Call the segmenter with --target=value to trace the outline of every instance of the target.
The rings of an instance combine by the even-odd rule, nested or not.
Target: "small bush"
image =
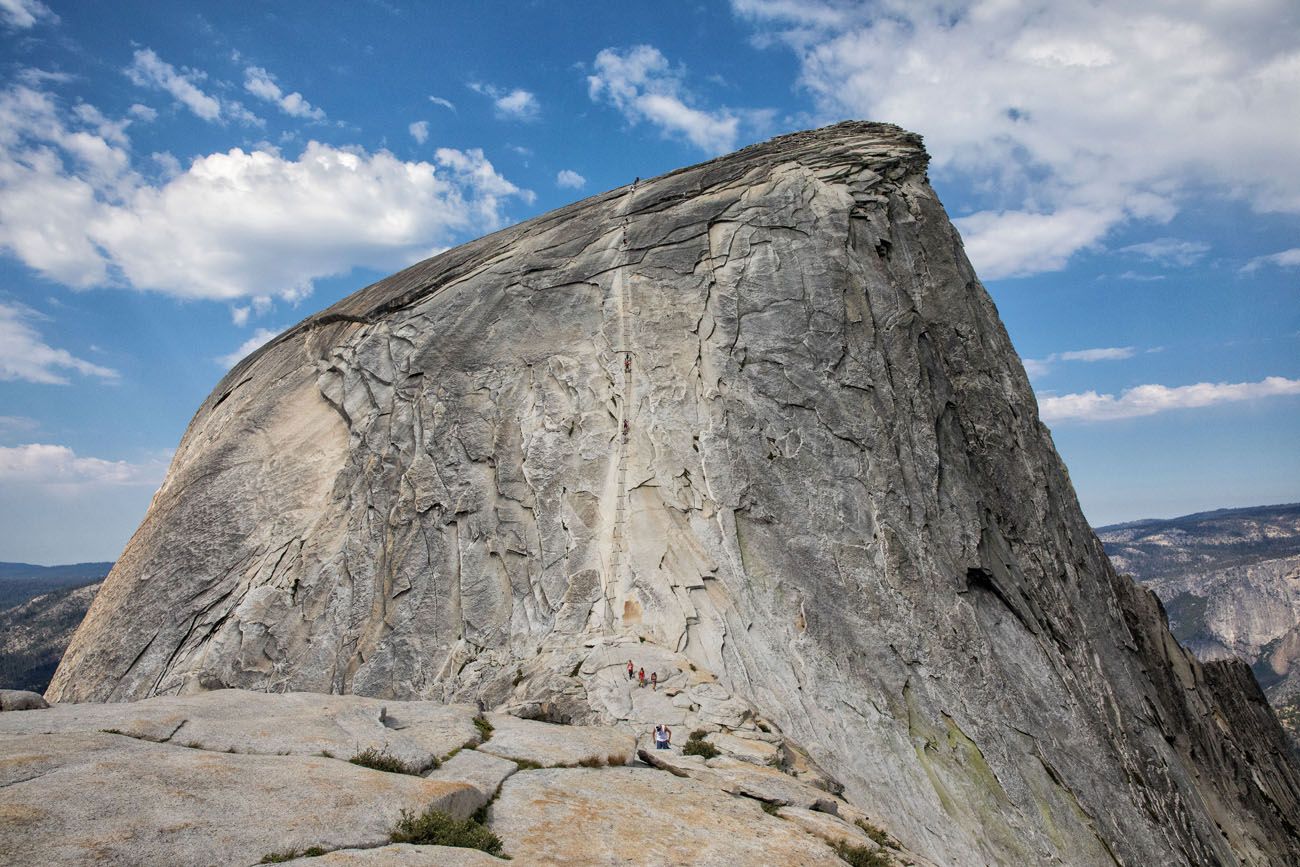
[[[114,728],[108,728],[104,729],[100,729],[100,733],[106,733],[116,735],[125,735],[124,731]]]
[[[838,856],[852,867],[893,867],[894,861],[888,854],[868,847],[839,842],[833,846]]]
[[[762,801],[760,805],[763,811],[768,814],[774,816],[779,816],[779,806],[773,803]]]
[[[862,819],[856,819],[855,823],[867,836],[879,845],[896,850],[900,848],[899,844],[885,831],[881,828],[870,823]]]
[[[578,766],[588,768],[599,768],[604,766],[604,763],[600,757],[587,757],[578,761]]]
[[[430,808],[418,816],[406,810],[402,810],[401,817],[390,835],[391,842],[421,845],[438,845],[476,849],[498,857],[501,853],[502,841],[491,830],[473,819],[458,820],[446,813]]]
[[[480,733],[481,741],[484,742],[488,741],[492,736],[494,729],[493,725],[484,716],[477,716],[473,718],[473,723]]]
[[[702,740],[707,736],[708,732],[703,729],[696,729],[691,732],[687,740]]]
[[[697,755],[709,759],[716,757],[722,753],[713,745],[700,739],[690,738],[683,748],[683,755]]]
[[[324,750],[317,754],[319,755],[317,756],[332,759],[336,757],[332,752],[327,750]]]
[[[326,850],[317,846],[312,846],[300,852],[296,850],[287,850],[270,853],[264,856],[259,863],[263,864],[288,862],[298,858],[309,857],[318,857],[328,854]]]
[[[517,765],[519,770],[531,770],[542,769],[544,766],[534,761],[527,759],[512,759]]]
[[[403,761],[384,750],[379,750],[372,747],[358,753],[348,760],[350,763],[382,772],[395,773],[418,776],[425,770]],[[439,764],[435,758],[430,769],[437,768]]]
[[[606,763],[609,767],[626,766],[629,760],[627,755],[611,754],[606,757]]]

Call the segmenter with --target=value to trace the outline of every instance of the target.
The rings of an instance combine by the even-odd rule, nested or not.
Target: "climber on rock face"
[[[629,680],[635,679],[635,670],[633,662],[630,659],[627,664],[627,672]]]
[[[629,431],[629,425],[627,420],[625,419],[622,424],[622,431],[624,439],[626,439],[628,435]]]

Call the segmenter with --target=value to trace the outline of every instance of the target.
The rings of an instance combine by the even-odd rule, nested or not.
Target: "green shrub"
[[[879,845],[896,850],[900,848],[898,843],[885,831],[881,828],[870,823],[862,819],[858,819],[854,822],[871,839]]]
[[[473,819],[458,820],[444,812],[431,808],[418,816],[404,809],[390,836],[391,842],[421,845],[438,845],[477,849],[495,856],[501,855],[502,841],[491,830]]]
[[[695,729],[689,734],[688,740],[702,740],[707,736],[708,732],[703,729]]]
[[[697,755],[709,759],[713,758],[721,754],[719,750],[713,745],[700,739],[690,738],[683,748],[683,755]]]
[[[512,759],[517,765],[519,770],[531,770],[542,769],[544,766],[534,761],[527,759]]]
[[[432,759],[432,765],[428,768],[421,768],[403,761],[384,750],[379,750],[371,747],[355,755],[347,761],[353,764],[379,771],[419,776],[425,770],[438,768],[439,763],[436,759]]]
[[[888,854],[868,847],[839,842],[833,846],[838,856],[852,867],[893,867],[894,861]]]
[[[773,816],[779,816],[779,805],[770,802],[762,801],[760,804],[762,810],[766,813]]]
[[[484,716],[477,716],[473,718],[473,722],[480,734],[482,743],[488,741],[492,736],[494,729],[493,725]]]
[[[305,857],[318,857],[328,854],[326,850],[318,846],[314,846],[306,849],[301,852],[294,850],[288,850],[273,852],[263,856],[259,863],[265,864],[274,863],[282,863]]]

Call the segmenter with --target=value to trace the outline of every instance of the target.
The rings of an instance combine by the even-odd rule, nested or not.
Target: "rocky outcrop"
[[[403,810],[416,815],[433,808],[461,820],[478,814],[503,841],[505,853],[521,864],[839,864],[836,843],[879,852],[878,865],[929,865],[892,842],[887,851],[866,833],[883,834],[844,801],[767,767],[759,768],[724,754],[706,764],[673,750],[654,752],[665,762],[691,768],[680,776],[641,764],[609,763],[591,753],[622,737],[629,748],[637,732],[631,728],[566,726],[493,715],[491,726],[473,723],[472,710],[429,702],[377,701],[354,696],[273,695],[227,690],[187,697],[157,697],[135,703],[67,705],[0,717],[0,851],[10,862],[49,865],[163,864],[174,865],[249,864],[310,853],[310,864],[483,865],[501,861],[481,851],[433,845],[387,844]],[[395,758],[432,748],[442,763],[422,776],[376,770],[346,760],[385,730],[392,735],[382,750]],[[786,798],[771,801],[745,791],[747,773],[782,776]],[[481,736],[443,752],[463,722]],[[485,752],[493,747],[518,757],[509,761]],[[564,767],[573,758],[590,767]]]
[[[1300,707],[1300,504],[1220,510],[1165,520],[1151,520],[1101,528],[1097,531],[1117,569],[1127,572],[1159,595],[1168,614],[1171,629],[1181,643],[1203,660],[1242,659],[1251,667],[1263,690],[1288,725],[1293,742],[1300,751],[1300,719],[1288,721]]]
[[[1209,722],[1227,713],[1199,663],[1172,641],[1155,601],[1115,573],[1083,517],[1010,342],[926,178],[920,139],[891,126],[852,123],[772,140],[720,159],[606,193],[440,255],[369,287],[291,329],[233,369],[196,414],[148,513],[75,637],[47,695],[63,700],[124,700],[227,686],[473,702],[535,719],[637,727],[659,721],[777,744],[784,765],[874,816],[914,851],[941,863],[1273,863],[1300,858],[1300,842],[1288,818],[1300,812],[1300,780],[1292,764]],[[658,689],[627,681],[627,660],[658,676]]]

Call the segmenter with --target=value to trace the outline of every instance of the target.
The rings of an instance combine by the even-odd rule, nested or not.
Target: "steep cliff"
[[[290,330],[233,369],[196,414],[151,509],[91,608],[48,692],[56,700],[119,700],[223,686],[481,701],[497,709],[558,721],[704,724],[751,736],[777,730],[807,752],[804,770],[878,817],[915,852],[943,863],[1270,863],[1299,858],[1300,777],[1277,746],[1276,723],[1230,668],[1220,678],[1177,646],[1154,597],[1116,574],[1083,518],[1011,343],[925,176],[927,158],[917,137],[891,126],[851,123],[789,136],[593,198],[452,250],[366,288]],[[625,690],[623,670],[629,659],[660,675],[670,690]],[[1261,741],[1223,723],[1254,714]]]
[[[1171,519],[1145,520],[1096,530],[1115,567],[1156,592],[1165,606],[1174,636],[1202,660],[1243,659],[1251,668],[1295,744],[1300,750],[1300,504],[1216,510]]]

